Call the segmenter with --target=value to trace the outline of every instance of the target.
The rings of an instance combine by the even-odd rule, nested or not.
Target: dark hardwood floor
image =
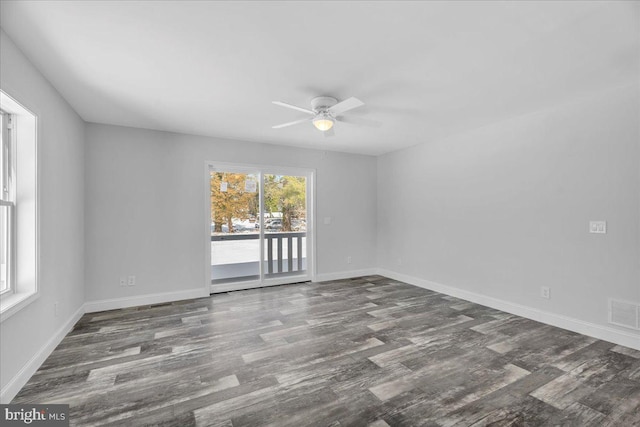
[[[486,426],[640,426],[640,352],[377,276],[340,281],[300,284],[220,294],[207,298],[85,315],[21,391],[13,403],[70,403],[71,425],[178,426]]]

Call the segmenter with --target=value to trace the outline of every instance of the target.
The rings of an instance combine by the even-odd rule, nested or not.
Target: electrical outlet
[[[128,282],[127,280],[128,286],[135,286],[136,284],[136,276],[132,275],[128,276]]]
[[[120,277],[119,280],[120,286],[127,286],[127,282],[125,277]]]
[[[545,299],[550,299],[550,288],[545,286],[544,286],[542,287],[541,288],[541,297]]]
[[[349,256],[347,258],[347,263],[350,264],[352,263],[352,258],[353,257]]]

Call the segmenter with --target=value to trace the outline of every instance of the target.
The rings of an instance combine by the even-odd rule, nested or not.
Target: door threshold
[[[270,287],[277,286],[283,286],[295,284],[307,283],[311,283],[311,279],[305,278],[300,278],[296,281],[287,282],[283,282],[263,283],[258,281],[250,282],[238,282],[214,285],[211,285],[210,290],[210,295],[236,291]]]
[[[211,285],[235,284],[246,282],[254,282],[259,281],[260,277],[259,275],[250,275],[252,276],[235,277],[237,278],[229,279],[212,279],[211,281]]]

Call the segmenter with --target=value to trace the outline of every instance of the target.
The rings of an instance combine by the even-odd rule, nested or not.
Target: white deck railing
[[[270,275],[284,273],[290,273],[296,271],[304,271],[303,256],[303,240],[306,236],[306,232],[265,232],[264,237],[266,241],[266,261],[267,269],[266,273]],[[228,234],[216,234],[211,236],[211,242],[222,241],[249,240],[258,240],[261,236],[257,233],[230,233]],[[287,257],[283,260],[283,249],[286,245]],[[293,242],[295,238],[296,242],[296,251],[295,258],[293,253],[294,247]],[[284,269],[284,260],[286,260],[287,270]]]

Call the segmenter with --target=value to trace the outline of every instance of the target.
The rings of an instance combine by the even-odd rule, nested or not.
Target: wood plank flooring
[[[640,426],[640,352],[381,277],[374,276],[340,281],[308,283],[219,294],[207,298],[85,315],[15,398],[13,403],[70,403],[71,425],[176,426],[488,426]]]

